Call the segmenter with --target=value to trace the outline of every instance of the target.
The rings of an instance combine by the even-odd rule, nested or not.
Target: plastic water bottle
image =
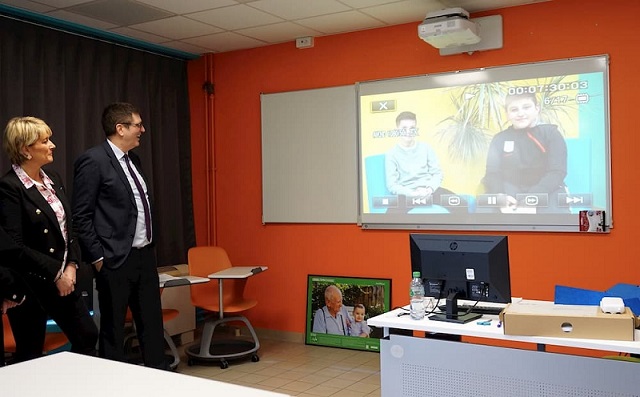
[[[425,317],[424,296],[424,285],[423,285],[420,272],[413,272],[413,277],[410,284],[410,317],[415,320],[421,320]]]

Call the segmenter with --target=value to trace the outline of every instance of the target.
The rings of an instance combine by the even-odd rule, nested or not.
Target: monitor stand
[[[462,312],[458,311],[458,307],[457,302],[459,296],[459,292],[453,292],[448,295],[446,302],[446,309],[445,314],[435,314],[428,317],[431,320],[463,324],[474,320],[482,317],[482,314],[475,313],[471,312],[470,313]]]

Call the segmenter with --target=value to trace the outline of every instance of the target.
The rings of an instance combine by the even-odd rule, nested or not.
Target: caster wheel
[[[194,365],[194,360],[190,358],[189,358],[187,362],[187,365],[190,367]]]
[[[220,362],[220,368],[223,369],[227,369],[229,366],[228,362],[225,360],[224,360]]]
[[[253,362],[258,362],[260,359],[258,355],[252,355],[251,360]]]

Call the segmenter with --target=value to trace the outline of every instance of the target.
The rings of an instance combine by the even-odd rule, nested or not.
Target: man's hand
[[[96,272],[100,272],[101,269],[103,265],[103,260],[97,261],[99,262],[94,263],[94,267],[96,271]]]

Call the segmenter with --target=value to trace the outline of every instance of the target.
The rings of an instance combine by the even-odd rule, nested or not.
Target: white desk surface
[[[254,275],[267,270],[269,268],[266,266],[234,266],[215,273],[210,274],[207,276],[211,279],[238,279],[247,278]]]
[[[170,397],[196,395],[276,397],[286,395],[278,393],[165,371],[66,352],[62,352],[45,357],[0,368],[0,383],[3,397],[45,396],[50,397],[94,397],[135,396]]]
[[[498,327],[499,320],[497,315],[485,315],[480,319],[464,324],[460,324],[430,320],[426,317],[422,320],[412,320],[409,315],[397,316],[401,313],[408,313],[402,309],[396,309],[366,320],[369,326],[430,332],[511,341],[525,342],[537,344],[550,345],[629,353],[640,353],[640,332],[637,328],[635,332],[634,341],[622,341],[591,339],[563,338],[552,337],[505,335],[502,327]],[[491,325],[478,325],[477,321],[482,321],[492,319]]]
[[[196,284],[209,282],[210,278],[187,275],[181,276],[174,276],[164,273],[159,273],[159,278],[160,288],[184,285]]]

